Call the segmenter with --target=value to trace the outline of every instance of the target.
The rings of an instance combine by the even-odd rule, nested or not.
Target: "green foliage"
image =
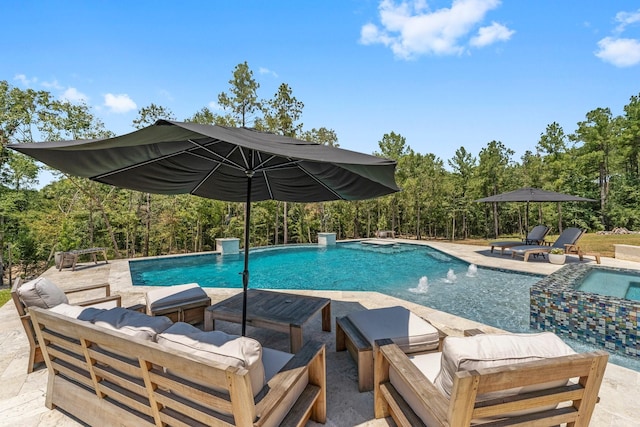
[[[1,307],[7,302],[11,299],[10,289],[1,289],[0,292],[0,307]]]
[[[567,135],[556,121],[547,126],[535,147],[515,162],[513,150],[501,141],[490,141],[476,154],[461,147],[446,162],[432,154],[415,152],[401,134],[391,131],[378,140],[379,155],[398,161],[396,179],[402,191],[385,197],[354,202],[340,201],[301,204],[272,201],[252,203],[251,246],[279,244],[285,240],[284,224],[288,229],[286,239],[291,243],[313,242],[318,232],[334,231],[340,239],[372,236],[376,230],[394,230],[397,235],[421,238],[449,238],[486,237],[498,234],[525,235],[527,211],[525,203],[480,204],[473,200],[526,186],[530,186],[597,199],[598,203],[530,203],[528,228],[538,223],[550,225],[556,234],[561,227],[576,226],[593,231],[621,227],[640,229],[640,96],[632,96],[622,116],[614,117],[607,107],[588,112],[574,134]],[[109,248],[110,256],[130,257],[213,250],[216,238],[244,236],[244,204],[204,199],[188,195],[172,196],[145,194],[71,177],[59,179],[39,191],[30,190],[37,175],[37,166],[29,159],[4,149],[7,143],[33,142],[35,134],[40,139],[109,137],[110,133],[87,107],[53,100],[50,93],[17,89],[0,80],[0,259],[7,257],[6,247],[11,246],[13,263],[32,273],[47,266],[54,251],[99,245]],[[236,65],[227,91],[217,96],[224,115],[203,106],[186,121],[231,126],[253,123],[256,128],[336,147],[339,138],[333,129],[322,127],[305,130],[301,121],[304,105],[283,82],[271,99],[258,99],[259,86],[246,62]],[[133,124],[137,129],[160,119],[175,119],[170,109],[152,103],[141,109]]]

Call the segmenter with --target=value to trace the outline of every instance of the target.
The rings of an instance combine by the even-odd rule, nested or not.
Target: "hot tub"
[[[630,357],[640,358],[640,342],[638,337],[640,333],[638,319],[640,308],[639,294],[640,286],[640,270],[634,270],[579,264],[569,264],[533,285],[530,290],[530,324],[533,329],[550,331],[599,346],[611,351],[620,352]]]

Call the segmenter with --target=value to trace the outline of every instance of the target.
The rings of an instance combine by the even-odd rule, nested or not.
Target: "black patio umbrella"
[[[246,298],[249,279],[249,230],[251,202],[271,199],[289,202],[317,202],[335,200],[357,200],[373,198],[399,191],[394,179],[396,162],[379,157],[249,129],[159,120],[155,124],[131,133],[107,139],[12,144],[8,147],[32,157],[67,174],[88,178],[95,181],[119,187],[157,194],[191,194],[207,198],[235,202],[246,202],[245,213],[243,289],[244,293],[242,334],[245,334],[246,312]]]
[[[526,207],[525,226],[528,230],[529,202],[569,202],[573,201],[584,202],[596,202],[596,200],[567,194],[528,187],[527,187],[475,200],[475,202],[497,203],[498,202],[526,202]],[[558,205],[559,212],[560,214],[560,205]]]

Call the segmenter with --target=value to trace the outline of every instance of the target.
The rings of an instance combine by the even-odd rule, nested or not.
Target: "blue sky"
[[[216,109],[217,94],[228,90],[234,66],[246,60],[260,86],[259,97],[272,98],[281,82],[290,85],[294,96],[305,104],[301,121],[307,130],[324,126],[336,131],[341,147],[372,154],[385,133],[398,132],[416,152],[436,154],[446,163],[462,145],[475,156],[490,140],[498,140],[516,152],[516,161],[527,150],[532,150],[549,123],[558,122],[568,134],[594,108],[607,107],[618,116],[631,97],[640,93],[640,3],[620,0],[537,1],[503,0],[412,1],[372,0],[277,1],[149,1],[5,0],[0,3],[2,54],[0,78],[19,88],[43,89],[73,102],[85,101],[108,128],[118,134],[129,133],[139,109],[153,103],[171,109],[180,121],[206,106]]]

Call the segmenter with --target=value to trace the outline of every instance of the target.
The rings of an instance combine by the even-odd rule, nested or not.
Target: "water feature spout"
[[[454,269],[449,269],[446,277],[445,282],[450,283],[455,283],[457,279],[457,277],[453,270]]]
[[[466,275],[468,277],[476,277],[477,275],[477,266],[474,264],[470,264],[468,267],[468,269]]]
[[[420,279],[417,287],[413,288],[409,288],[408,291],[413,293],[424,294],[428,292],[429,285],[427,276],[424,276],[420,278]]]

